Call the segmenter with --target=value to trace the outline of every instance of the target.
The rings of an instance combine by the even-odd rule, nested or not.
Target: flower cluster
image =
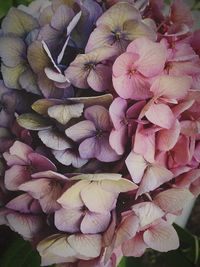
[[[192,31],[193,19],[189,8],[180,0],[175,0],[169,8],[169,14],[162,13],[163,1],[137,1],[51,0],[35,0],[30,5],[11,8],[2,22],[0,37],[0,49],[2,80],[0,84],[0,206],[0,224],[5,224],[36,246],[41,256],[41,266],[55,264],[59,267],[115,267],[123,255],[139,257],[149,248],[162,252],[179,248],[178,236],[172,225],[176,217],[181,214],[185,204],[200,193],[200,113],[199,109],[200,97],[200,30]]]

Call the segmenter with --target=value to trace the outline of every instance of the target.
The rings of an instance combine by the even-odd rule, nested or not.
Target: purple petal
[[[111,129],[111,125],[109,113],[107,109],[102,106],[98,105],[94,105],[94,106],[89,107],[86,109],[85,110],[84,115],[86,119],[92,121],[95,125],[97,129],[108,131]]]

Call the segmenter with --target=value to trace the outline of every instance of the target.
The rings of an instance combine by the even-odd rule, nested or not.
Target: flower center
[[[89,71],[93,69],[94,70],[96,66],[96,63],[94,62],[89,62],[84,64],[84,69],[87,71]]]

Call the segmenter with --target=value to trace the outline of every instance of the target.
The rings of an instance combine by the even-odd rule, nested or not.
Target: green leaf
[[[4,17],[5,16],[9,9],[13,4],[13,0],[0,0],[0,19]]]
[[[127,258],[123,257],[118,266],[119,267],[126,267],[126,259]]]
[[[31,113],[28,113],[20,115],[17,119],[18,124],[26,129],[31,130],[42,130],[51,128],[51,124],[48,119],[46,119],[41,116],[37,114]]]
[[[39,253],[34,249],[28,241],[25,241],[21,238],[17,238],[10,246],[4,254],[0,260],[0,266],[3,267],[40,267],[40,262],[41,262]]]

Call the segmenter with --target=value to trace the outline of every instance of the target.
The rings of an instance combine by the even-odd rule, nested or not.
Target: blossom
[[[153,21],[147,19],[142,20],[142,18],[138,10],[132,5],[128,3],[123,2],[119,2],[110,8],[98,19],[96,23],[97,27],[91,34],[86,47],[86,52],[89,52],[97,48],[105,46],[111,46],[117,48],[118,52],[123,52],[131,41],[137,38],[142,36],[146,36],[153,40],[157,39],[156,38],[156,34],[153,26],[152,28]]]
[[[111,89],[111,67],[108,61],[115,55],[115,51],[111,48],[106,47],[102,47],[88,53],[78,55],[65,71],[66,76],[73,85],[79,88],[86,88],[90,87],[96,91],[99,92],[107,90],[107,91]]]
[[[124,99],[128,99],[141,100],[149,98],[153,95],[152,94],[149,89],[150,87],[150,78],[151,78],[162,73],[166,59],[166,51],[164,47],[158,43],[153,42],[145,37],[141,37],[129,44],[125,53],[121,54],[116,60],[113,65],[113,85],[118,95]]]
[[[95,234],[103,232],[108,228],[111,218],[111,211],[116,207],[116,203],[119,193],[133,190],[137,188],[137,186],[129,181],[116,174],[87,174],[83,175],[79,175],[74,177],[75,180],[80,180],[65,191],[57,201],[63,207],[55,212],[55,224],[58,229],[62,231],[73,233],[81,231],[84,234]],[[96,197],[96,201],[91,201],[95,195]]]
[[[9,152],[5,152],[3,155],[9,168],[5,173],[5,185],[8,190],[15,191],[19,189],[18,187],[24,182],[28,181],[30,178],[30,176],[33,172],[49,170],[55,171],[56,169],[55,165],[49,160],[45,157],[39,154],[34,152],[32,148],[25,144],[19,141],[15,141],[13,145],[10,147]]]
[[[92,158],[96,158],[101,161],[106,162],[110,162],[118,160],[119,158],[118,156],[111,147],[109,143],[109,134],[111,130],[111,124],[108,111],[102,106],[96,105],[84,109],[84,116],[86,120],[84,120],[66,129],[65,134],[74,141],[80,143],[79,147],[79,151],[81,158],[89,159]]]

